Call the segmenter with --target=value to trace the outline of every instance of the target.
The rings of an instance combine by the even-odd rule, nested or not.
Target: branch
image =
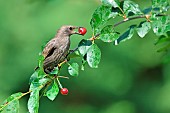
[[[8,105],[12,102],[16,100],[18,100],[22,98],[24,96],[32,92],[32,90],[27,91],[29,92],[23,93],[22,94],[22,95],[16,98],[9,102],[7,102],[1,105],[0,108],[0,112],[2,110]],[[51,78],[51,80],[46,83],[39,86],[37,86],[41,89],[47,85],[48,85],[57,77],[55,76]],[[61,77],[63,76],[58,76]],[[41,96],[40,95],[40,97],[41,97]]]
[[[121,24],[132,20],[142,18],[146,18],[146,16],[144,15],[139,15],[141,16],[137,16],[129,18],[124,19],[124,20],[117,23],[112,26],[115,27],[116,27]],[[94,41],[92,40],[95,40],[99,35],[100,37],[100,33],[97,34],[88,40]],[[78,50],[78,47],[74,48],[76,49],[70,51],[67,56],[72,53],[73,53]]]
[[[135,16],[130,18],[126,18],[123,20],[113,25],[113,27],[115,27],[119,26],[119,25],[129,21],[137,19],[144,18],[148,21],[150,22],[150,20],[149,19],[151,15],[138,15],[140,16]],[[170,16],[170,15],[163,14],[159,14],[155,16],[158,16],[156,17],[165,16]],[[100,34],[100,33],[97,34],[93,37],[96,38],[101,35]]]
[[[141,18],[146,18],[146,16],[144,15],[139,15],[141,16],[137,16],[129,18],[124,19],[124,20],[117,23],[112,26],[115,27],[123,23],[133,20]]]
[[[8,105],[12,102],[16,100],[18,100],[24,96],[32,92],[30,91],[29,91],[25,93],[22,93],[22,95],[16,98],[9,102],[7,102],[1,105],[0,108],[0,112],[2,110]]]
[[[138,15],[140,16],[130,17],[132,18],[127,18],[113,25],[113,27],[115,27],[119,26],[119,25],[129,21],[141,18],[147,18],[147,16],[145,15]],[[100,33],[97,34],[93,37],[96,38],[101,35],[100,34]]]
[[[113,27],[116,27],[124,23],[132,20],[145,18],[146,20],[150,22],[149,18],[150,18],[151,15],[138,15],[140,16],[129,17],[131,18],[126,18],[123,20],[113,25]],[[97,34],[88,40],[94,41],[93,40],[97,39],[98,36],[100,36],[100,33]],[[78,47],[74,48],[76,49],[70,51],[67,56],[72,53],[73,53],[78,50]],[[158,14],[158,15],[155,16],[168,16],[170,15],[162,14]]]

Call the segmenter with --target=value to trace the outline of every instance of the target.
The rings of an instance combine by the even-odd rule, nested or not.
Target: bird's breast
[[[64,52],[69,50],[70,46],[70,41],[69,37],[66,37],[61,39],[59,45],[60,43],[60,50],[63,50]]]

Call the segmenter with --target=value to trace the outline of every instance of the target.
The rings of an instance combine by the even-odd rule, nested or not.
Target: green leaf
[[[157,52],[168,51],[170,48],[170,31],[168,32],[164,35],[161,35],[155,44],[159,44],[162,43],[165,45],[163,47],[157,50]],[[168,60],[168,59],[167,58],[167,60]]]
[[[44,56],[41,54],[39,54],[38,63],[38,65],[40,68],[43,67]]]
[[[157,50],[157,52],[159,52],[168,51],[168,50],[170,47],[170,43],[165,46]]]
[[[152,8],[153,7],[149,7],[145,9],[142,11],[144,14],[149,14],[151,12]]]
[[[51,80],[48,78],[42,78],[40,79],[35,79],[35,80],[31,82],[30,88],[31,92],[33,90],[38,90],[36,89],[41,90],[42,86],[43,86],[48,82]]]
[[[5,110],[6,110],[6,113],[19,113],[19,100],[12,100],[14,101],[10,102],[10,104],[8,104]]]
[[[44,57],[43,58],[42,54],[39,54],[38,62],[38,66],[36,67],[35,71],[31,76],[29,82],[30,84],[33,80],[37,79],[42,78],[44,78],[45,74],[46,75],[43,69],[43,65]]]
[[[43,85],[44,87],[46,83],[50,81],[50,79],[48,78],[41,78],[37,79],[36,78],[33,82],[32,80],[29,90],[31,91],[29,100],[28,101],[28,108],[30,113],[38,113],[39,103],[39,92],[43,87]]]
[[[161,35],[155,43],[155,45],[162,43],[169,42],[170,42],[170,38],[163,35]]]
[[[68,70],[69,74],[73,76],[78,76],[79,72],[79,65],[76,63],[71,63],[73,64],[69,65]]]
[[[59,70],[58,66],[54,68],[54,70],[49,74],[55,75],[53,74],[58,74]]]
[[[19,92],[14,94],[13,94],[5,100],[5,104],[7,101],[8,103],[14,100],[15,100],[19,99],[22,95],[24,93]]]
[[[36,69],[38,73],[38,78],[42,78],[46,75],[44,71],[43,66],[44,57],[40,52],[38,60],[38,69]]]
[[[35,71],[31,76],[29,82],[30,83],[35,80],[38,79],[44,78],[46,75],[42,69],[39,68],[35,70]]]
[[[118,39],[117,41],[116,39],[115,45],[116,45],[121,42],[125,41],[132,38],[132,37],[134,33],[134,29],[136,26],[137,25],[132,25],[126,30],[127,31],[123,33]]]
[[[46,75],[43,68],[40,68],[38,71],[38,78],[44,78]]]
[[[98,7],[93,14],[92,18],[90,22],[90,24],[93,30],[94,34],[95,35],[99,33],[100,33],[100,27],[103,25],[112,18],[116,17],[118,13],[116,12],[112,12],[112,6],[108,6],[102,5]]]
[[[3,103],[4,104],[0,106],[1,109],[2,107],[2,112],[4,110],[5,106],[4,105],[8,104],[6,107],[6,111],[10,113],[18,113],[19,109],[18,111],[19,107],[19,101],[17,100],[21,98],[23,93],[19,92],[14,94],[13,94],[6,99]]]
[[[89,40],[82,39],[84,40],[81,40],[78,46],[78,49],[81,55],[84,56],[85,55],[92,44],[93,43]]]
[[[91,45],[91,46],[88,51],[87,54],[87,61],[90,67],[94,68],[98,68],[98,64],[100,63],[101,56],[101,52],[97,45],[95,44]]]
[[[68,59],[72,58],[76,58],[80,57],[80,53],[77,51],[74,52],[70,54],[69,54],[67,58],[70,58]]]
[[[4,102],[5,103],[9,103],[15,100],[17,100],[21,97],[23,93],[19,92],[14,94],[13,94],[7,98]]]
[[[39,89],[34,89],[36,90],[32,90],[31,94],[30,92],[30,97],[28,101],[28,107],[29,113],[38,113],[39,105]]]
[[[126,15],[126,16],[139,15],[143,14],[140,9],[138,4],[137,4],[134,2],[130,0],[125,0],[123,4],[123,9]]]
[[[102,29],[99,39],[100,38],[102,41],[107,42],[112,42],[119,38],[119,36],[114,30],[112,25],[108,25],[106,26]]]
[[[166,32],[170,31],[170,16],[161,16],[163,17],[158,17],[153,19],[152,22],[152,28],[155,34],[158,36],[164,35]]]
[[[35,70],[35,71],[31,76],[29,82],[30,83],[36,79],[38,79],[38,73],[39,69]]]
[[[57,83],[54,81],[51,88],[46,92],[46,96],[51,100],[53,101],[56,97],[59,91],[59,89]]]
[[[102,3],[106,5],[110,5],[114,7],[114,8],[119,7],[120,3],[118,0],[101,0]]]
[[[84,70],[84,67],[87,62],[86,58],[87,60],[87,54],[85,54],[82,60],[81,70]]]
[[[140,37],[142,38],[150,31],[151,27],[151,26],[150,22],[149,22],[144,21],[140,23],[140,24],[136,29],[137,32]]]
[[[170,7],[168,1],[169,0],[152,0],[152,5],[153,11],[158,12],[164,12],[168,11],[168,10]]]

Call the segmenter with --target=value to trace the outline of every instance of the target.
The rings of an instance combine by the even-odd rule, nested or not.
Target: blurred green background
[[[40,106],[39,113],[170,113],[170,65],[162,63],[167,53],[160,53],[156,52],[159,47],[154,45],[155,40],[158,38],[151,31],[145,38],[141,39],[135,34],[132,39],[119,44],[117,47],[110,43],[104,43],[100,41],[96,41],[102,52],[102,59],[98,69],[92,69],[87,66],[85,67],[85,71],[81,71],[79,77],[72,77],[68,80],[62,79],[62,84],[69,89],[69,96],[62,96],[60,93],[53,102],[44,97],[40,101]],[[67,25],[67,24],[87,27],[88,33],[84,37],[80,36],[72,36],[71,41],[71,48],[76,47],[79,41],[83,38],[89,38],[92,34],[89,22],[95,9],[101,4],[99,0],[0,0],[0,103],[2,103],[7,97],[13,93],[21,91],[24,92],[28,91],[29,85],[29,78],[37,64],[38,53],[41,51],[41,47],[44,43],[55,35],[57,29],[62,25]],[[20,113],[27,113],[27,101],[30,96],[26,96],[20,100]],[[141,8],[146,8],[152,4],[147,0],[134,0],[136,3],[140,4]],[[128,26],[128,25],[139,21],[133,21],[121,25],[116,29],[122,33]]]

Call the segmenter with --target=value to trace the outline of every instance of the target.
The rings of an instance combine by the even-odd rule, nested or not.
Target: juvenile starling
[[[62,26],[57,32],[57,33],[54,38],[49,41],[44,48],[42,54],[44,57],[45,58],[43,64],[44,72],[48,74],[49,73],[54,69],[54,67],[58,66],[58,64],[64,61],[66,57],[67,53],[68,54],[70,46],[70,36],[73,34],[81,34],[77,31],[75,31],[75,29],[79,29],[80,27],[73,26],[69,25],[64,25],[66,26]]]

